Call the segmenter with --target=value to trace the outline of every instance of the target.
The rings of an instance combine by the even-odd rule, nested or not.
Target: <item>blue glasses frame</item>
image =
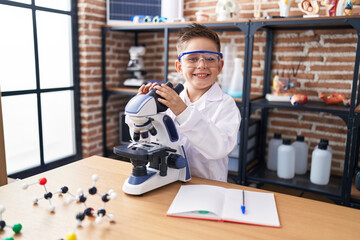
[[[219,55],[221,59],[223,58],[223,54],[218,52],[208,51],[190,51],[192,52],[188,52],[180,53],[182,54],[178,55],[178,59],[180,62],[181,57],[188,54],[199,53],[208,53],[215,54]]]

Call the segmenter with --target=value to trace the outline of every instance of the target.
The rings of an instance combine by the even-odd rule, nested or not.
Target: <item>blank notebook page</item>
[[[245,203],[246,209],[244,215],[241,210],[242,200],[242,191],[234,189],[227,189],[224,205],[223,213],[222,218],[230,221],[241,222],[253,224],[257,225],[261,225],[280,226],[277,210],[273,193],[265,193],[249,191],[245,191]]]

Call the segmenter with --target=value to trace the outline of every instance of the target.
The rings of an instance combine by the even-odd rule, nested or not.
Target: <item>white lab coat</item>
[[[200,99],[193,103],[191,103],[187,95],[186,87],[180,94],[181,98],[188,106],[186,110],[176,117],[169,108],[166,113],[173,118],[180,137],[180,142],[184,147],[187,159],[188,159],[191,173],[191,175],[204,178],[222,181],[226,182],[228,173],[228,156],[234,148],[237,143],[237,139],[241,118],[239,110],[233,98],[223,92],[216,82]]]

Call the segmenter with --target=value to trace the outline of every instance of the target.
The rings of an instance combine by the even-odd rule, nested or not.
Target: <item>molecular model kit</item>
[[[12,225],[14,226],[7,225],[5,221],[3,220],[2,215],[5,211],[5,207],[1,205],[0,206],[0,231],[5,231],[5,228],[11,228],[14,234],[16,234],[20,233],[21,229],[22,229],[22,225],[19,223]],[[0,235],[0,239],[9,240],[14,240],[14,238],[13,237],[3,238]]]
[[[76,220],[76,224],[74,228],[73,232],[67,235],[66,240],[77,240],[75,232],[77,228],[81,226],[82,221],[84,220],[86,216],[90,217],[94,217],[96,213],[95,223],[100,224],[105,216],[109,219],[110,223],[114,221],[114,214],[107,214],[105,207],[106,204],[109,200],[117,198],[117,193],[113,190],[109,190],[108,193],[102,194],[99,193],[95,185],[98,180],[98,175],[94,174],[92,177],[93,184],[88,190],[89,195],[84,194],[83,190],[79,188],[77,191],[77,196],[69,192],[69,188],[66,186],[61,187],[59,190],[53,193],[47,190],[46,186],[47,180],[46,178],[40,178],[37,182],[28,184],[26,183],[21,187],[25,190],[32,185],[38,184],[44,187],[45,192],[43,197],[33,199],[33,204],[38,204],[39,201],[43,199],[48,200],[49,204],[48,210],[51,212],[55,212],[55,207],[51,201],[52,197],[57,194],[62,195],[68,194],[69,196],[65,202],[69,204],[73,202],[82,203],[86,209],[82,212],[80,212],[75,216]],[[86,201],[90,195],[91,196],[96,195],[100,196],[103,203],[102,207],[96,212],[94,208],[86,206]]]

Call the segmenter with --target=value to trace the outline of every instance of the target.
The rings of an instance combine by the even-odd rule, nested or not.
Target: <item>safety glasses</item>
[[[201,61],[203,61],[205,66],[210,68],[214,67],[218,67],[223,56],[222,53],[215,52],[209,51],[194,51],[190,52],[186,52],[182,53],[178,56],[178,60],[182,63],[184,67],[198,67]]]

